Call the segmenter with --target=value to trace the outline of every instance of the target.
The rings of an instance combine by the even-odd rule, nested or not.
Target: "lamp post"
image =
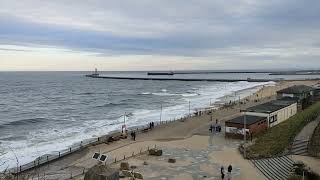
[[[162,117],[162,105],[161,103],[160,110],[160,123],[161,125]]]
[[[16,154],[13,149],[9,146],[9,148],[13,154],[16,160],[16,168],[17,172],[16,176],[17,180],[19,179],[19,160]]]
[[[190,101],[189,102],[189,117],[191,117],[191,116],[190,112],[191,110],[190,107],[191,109]]]
[[[124,126],[126,123],[126,118],[125,120],[126,114],[126,113],[125,111],[123,116],[124,118]]]
[[[244,157],[246,157],[246,151],[245,147],[246,139],[246,114],[244,114]]]

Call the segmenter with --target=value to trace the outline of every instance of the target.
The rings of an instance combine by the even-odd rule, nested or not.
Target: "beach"
[[[72,152],[81,145],[90,144],[98,138],[107,134],[118,131],[124,123],[130,128],[138,128],[152,122],[168,121],[180,118],[196,111],[202,110],[212,104],[212,108],[218,108],[215,103],[222,97],[226,96],[233,101],[252,93],[262,86],[270,83],[256,83],[243,81],[239,82],[192,82],[170,81],[112,80],[85,78],[81,72],[66,72],[60,73],[50,72],[36,73],[30,72],[22,73],[15,73],[1,74],[0,83],[4,85],[0,87],[0,112],[0,156],[1,162],[0,171],[16,166],[15,153],[21,165],[31,162],[41,156],[48,155],[50,160],[59,153],[64,154],[68,153],[71,146]]]
[[[204,113],[203,115],[190,117],[185,119],[172,122],[164,122],[150,131],[143,133],[138,133],[136,141],[133,141],[129,138],[106,144],[104,143],[90,146],[64,157],[40,167],[22,173],[30,177],[45,174],[47,177],[63,179],[69,178],[72,176],[83,177],[82,173],[97,163],[92,157],[93,153],[98,152],[109,155],[108,163],[112,163],[115,159],[119,160],[137,153],[145,151],[149,148],[156,147],[180,149],[185,148],[195,150],[204,149],[208,148],[210,144],[209,139],[219,148],[208,154],[208,156],[217,166],[232,164],[239,169],[238,179],[244,179],[251,176],[256,175],[260,177],[259,172],[247,161],[242,159],[237,149],[241,141],[238,140],[224,139],[223,132],[218,135],[212,137],[208,129],[211,122],[211,115]],[[287,81],[278,83],[273,86],[265,86],[255,93],[245,98],[245,102],[240,105],[236,104],[231,107],[221,108],[212,112],[213,120],[217,119],[222,126],[224,121],[240,115],[240,108],[246,108],[258,104],[269,101],[275,98],[276,91],[290,86],[299,84],[310,85],[318,83],[318,81]],[[185,178],[189,175],[182,172],[177,179]],[[218,169],[212,176],[217,176]],[[211,167],[201,167],[205,170]],[[148,177],[148,172],[144,175]],[[129,161],[135,161],[134,158]],[[188,162],[181,162],[182,164]],[[139,158],[139,156],[134,156]]]

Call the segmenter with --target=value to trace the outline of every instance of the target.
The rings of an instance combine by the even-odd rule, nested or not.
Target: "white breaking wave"
[[[102,117],[99,119],[81,122],[81,127],[75,127],[71,126],[63,129],[64,130],[49,128],[45,131],[39,132],[37,130],[36,134],[29,133],[36,138],[41,137],[43,138],[43,142],[35,144],[31,146],[26,145],[24,141],[17,141],[13,144],[8,141],[2,141],[1,147],[12,147],[19,158],[20,164],[24,164],[32,161],[39,156],[46,154],[57,153],[57,151],[65,149],[83,140],[94,138],[108,133],[109,132],[120,129],[123,122],[123,117],[112,119],[105,119]],[[236,100],[239,97],[243,98],[260,89],[264,85],[272,85],[272,82],[264,83],[255,83],[243,81],[244,82],[237,82],[227,83],[223,82],[204,85],[199,88],[191,88],[195,92],[179,93],[170,93],[170,89],[161,89],[161,92],[157,92],[153,93],[149,92],[140,93],[145,95],[166,96],[181,96],[183,101],[167,107],[163,107],[161,120],[163,121],[175,119],[187,115],[189,112],[189,102],[190,100],[191,110],[193,113],[195,110],[207,107],[212,103],[219,101],[220,98],[227,95],[234,95]],[[151,110],[145,109],[136,109],[132,114],[132,115],[126,118],[126,122],[129,127],[144,125],[152,121],[160,121],[160,108]],[[2,161],[6,162],[4,166],[0,166],[0,170],[6,168],[7,166],[11,167],[15,167],[15,160],[12,152],[7,152],[7,153],[0,155]],[[63,138],[57,138],[50,136],[53,134],[63,134]],[[236,92],[245,89],[249,89],[237,94]],[[72,121],[77,121],[77,119],[71,118]],[[257,87],[252,90],[247,88]]]

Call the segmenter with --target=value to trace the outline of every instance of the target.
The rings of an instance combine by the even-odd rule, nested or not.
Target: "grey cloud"
[[[161,1],[103,1],[96,0],[92,1],[42,1],[38,0],[18,1],[3,0],[0,10],[0,25],[5,28],[0,30],[0,43],[34,44],[57,46],[80,51],[91,51],[103,55],[125,54],[177,56],[204,57],[225,59],[231,59],[235,62],[244,62],[249,59],[256,60],[257,64],[263,60],[265,62],[270,60],[286,62],[290,60],[294,63],[302,64],[299,59],[308,58],[319,66],[319,62],[315,61],[319,56],[315,49],[319,48],[319,12],[320,2],[315,0],[300,1],[296,0],[269,1],[251,0],[234,0],[226,1],[218,0],[214,1],[210,0],[199,1],[193,0],[187,2],[182,0],[174,1],[165,0]],[[245,51],[258,52],[258,54],[249,54]],[[287,49],[291,56],[284,56]],[[297,54],[291,51],[296,48]],[[235,47],[240,50],[233,51]],[[271,51],[272,48],[279,51]],[[302,53],[309,50],[307,54]]]

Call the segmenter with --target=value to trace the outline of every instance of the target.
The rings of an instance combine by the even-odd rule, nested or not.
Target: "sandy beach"
[[[237,149],[238,145],[242,142],[239,140],[225,139],[223,130],[218,134],[210,134],[208,129],[211,122],[211,115],[205,114],[188,118],[183,121],[178,121],[162,124],[157,126],[152,130],[145,133],[141,133],[137,134],[137,138],[135,142],[129,138],[106,144],[105,143],[88,147],[55,161],[51,162],[44,166],[24,172],[22,176],[35,179],[44,176],[48,179],[67,179],[71,177],[78,179],[83,179],[82,173],[97,163],[92,157],[93,153],[98,152],[108,155],[108,163],[114,162],[114,158],[118,160],[130,155],[145,151],[149,148],[156,146],[163,149],[167,156],[161,159],[154,158],[142,153],[142,154],[126,160],[131,164],[137,166],[137,171],[141,172],[147,179],[156,179],[165,175],[164,173],[175,173],[169,176],[163,177],[169,179],[192,179],[194,174],[200,174],[202,179],[220,176],[220,166],[227,167],[230,163],[234,168],[233,179],[248,179],[255,177],[254,179],[265,179],[258,170],[248,161],[243,159]],[[275,98],[276,91],[294,85],[304,84],[305,85],[312,85],[320,82],[318,81],[285,81],[277,83],[273,86],[265,86],[255,93],[245,98],[245,103],[215,110],[212,115],[214,122],[216,118],[224,128],[224,122],[229,119],[240,115],[240,109],[249,107],[269,101]],[[177,156],[177,163],[168,165],[166,157],[172,156],[176,151],[183,155],[183,150],[197,154],[203,154],[199,159],[204,158],[203,163],[196,161],[197,157],[192,155],[184,157]],[[197,171],[189,171],[194,163]],[[112,167],[119,167],[119,163],[113,163]],[[149,165],[142,165],[146,161]],[[179,167],[186,168],[179,171]],[[155,172],[155,168],[161,169]]]

